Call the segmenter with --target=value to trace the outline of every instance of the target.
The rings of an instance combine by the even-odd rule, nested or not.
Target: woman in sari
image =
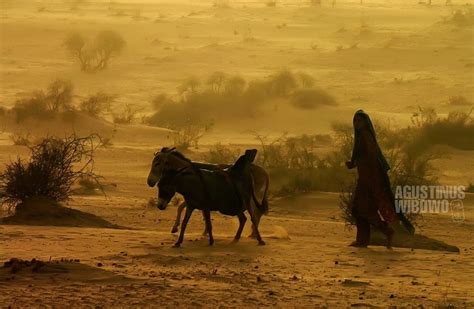
[[[390,168],[377,142],[374,128],[368,114],[361,110],[355,113],[353,120],[354,132],[354,146],[351,160],[345,163],[349,169],[356,167],[358,174],[357,186],[353,197],[352,214],[356,221],[357,231],[356,241],[350,245],[360,247],[368,247],[370,240],[370,230],[371,226],[381,231],[387,238],[387,248],[391,248],[394,231],[390,225],[400,219],[411,233],[413,229],[413,227],[401,212],[397,215],[395,211],[393,194],[391,190],[390,181],[387,173]]]

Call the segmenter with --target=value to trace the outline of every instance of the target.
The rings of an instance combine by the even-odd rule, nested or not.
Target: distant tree
[[[189,92],[193,94],[196,93],[201,84],[201,82],[198,77],[194,76],[190,76],[181,83],[178,87],[178,92],[182,95],[183,95]]]
[[[173,99],[168,96],[169,95],[163,94],[159,94],[152,99],[151,104],[154,111],[158,111],[159,110],[165,105],[170,103],[174,103]]]
[[[98,33],[93,42],[86,43],[86,41],[80,33],[73,33],[68,36],[65,41],[64,44],[73,57],[79,61],[82,71],[89,72],[94,72],[106,69],[110,60],[110,59],[120,54],[126,44],[122,36],[114,31],[103,31]]]
[[[293,73],[287,70],[283,70],[270,77],[271,91],[272,95],[279,97],[285,97],[289,95],[291,91],[297,88],[297,81]]]
[[[215,72],[208,78],[207,83],[210,86],[212,91],[216,93],[220,93],[221,90],[225,81],[227,76],[226,75],[225,73],[218,71],[216,72]]]
[[[90,116],[97,117],[101,115],[110,109],[111,104],[115,97],[111,95],[106,94],[102,92],[98,92],[97,94],[91,95],[85,99],[80,103],[80,110],[90,115]]]
[[[242,94],[245,88],[246,82],[242,77],[238,76],[234,76],[230,78],[225,82],[225,92],[229,94],[236,95]]]
[[[70,109],[73,96],[73,86],[71,82],[67,80],[56,79],[49,85],[48,90],[46,95],[47,97],[46,101],[48,110],[53,112],[57,112],[61,110],[66,110]]]
[[[308,74],[303,72],[299,72],[296,76],[302,88],[309,88],[313,87],[315,82],[313,77],[312,76]]]
[[[113,31],[101,31],[97,36],[95,40],[95,48],[98,58],[98,63],[97,65],[99,69],[104,69],[107,67],[109,60],[113,57],[117,55],[122,51],[126,44],[122,36],[117,33]]]
[[[113,114],[113,122],[117,124],[129,124],[133,123],[136,118],[137,114],[139,111],[139,109],[135,108],[131,105],[130,104],[126,104],[124,108],[121,112]]]

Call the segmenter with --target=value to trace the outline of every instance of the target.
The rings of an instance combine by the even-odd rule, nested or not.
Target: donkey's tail
[[[258,200],[255,194],[255,183],[253,175],[252,178],[252,197],[256,206],[260,211],[260,212],[267,215],[269,210],[268,199],[269,178],[269,177],[267,173],[265,173],[265,188],[261,204]]]

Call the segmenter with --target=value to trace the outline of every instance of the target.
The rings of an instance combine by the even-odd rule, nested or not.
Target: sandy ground
[[[32,273],[25,270],[15,274],[0,271],[0,304],[13,307],[66,306],[72,303],[79,307],[115,307],[119,306],[164,307],[189,306],[202,307],[287,307],[408,306],[421,304],[426,307],[454,305],[461,307],[474,306],[473,283],[474,249],[472,236],[474,215],[474,196],[468,195],[464,202],[465,222],[454,222],[450,214],[426,215],[422,223],[422,233],[460,248],[460,253],[396,248],[390,251],[383,247],[372,247],[368,249],[355,249],[347,245],[353,240],[355,231],[347,230],[340,216],[337,193],[314,193],[289,199],[271,200],[269,215],[263,218],[260,229],[268,245],[261,247],[253,239],[243,238],[239,244],[230,244],[238,225],[236,219],[214,214],[213,222],[216,239],[216,246],[208,247],[206,238],[201,236],[203,225],[200,213],[193,214],[182,249],[171,248],[177,237],[169,232],[175,217],[175,207],[162,211],[147,207],[147,200],[156,194],[155,190],[145,187],[148,164],[143,151],[130,150],[109,150],[98,154],[97,169],[117,185],[116,189],[107,191],[107,199],[100,195],[74,197],[68,206],[98,215],[126,229],[110,229],[0,225],[0,261],[6,261],[12,258],[51,260],[80,259],[80,264],[75,264],[62,273]],[[117,168],[117,163],[128,157],[135,158]],[[19,147],[2,146],[3,154]],[[8,160],[8,156],[2,155],[2,161]]]
[[[406,126],[417,106],[433,107],[442,114],[457,110],[466,111],[472,106],[452,106],[447,103],[450,96],[462,95],[474,103],[473,65],[474,61],[473,28],[458,28],[443,22],[460,4],[447,8],[438,0],[433,7],[400,1],[339,1],[334,8],[325,0],[322,8],[310,8],[300,1],[282,1],[274,8],[267,7],[263,1],[229,1],[230,8],[215,7],[211,1],[96,1],[71,10],[70,1],[2,1],[0,13],[0,107],[11,107],[16,100],[37,89],[44,89],[55,77],[71,79],[75,86],[76,100],[100,90],[117,95],[116,109],[130,103],[144,114],[150,113],[150,98],[162,92],[174,94],[180,81],[191,75],[204,77],[215,71],[241,75],[248,79],[262,78],[283,68],[310,73],[318,86],[333,94],[339,105],[308,111],[285,108],[263,110],[259,118],[216,123],[215,129],[203,138],[201,152],[214,143],[249,145],[256,142],[249,130],[280,136],[283,132],[317,134],[327,133],[334,121],[349,122],[355,109],[364,108],[376,120],[388,120],[396,126]],[[5,268],[0,268],[0,307],[159,307],[390,307],[474,307],[474,261],[474,196],[468,195],[464,201],[465,221],[454,222],[450,214],[425,215],[420,233],[459,247],[459,253],[396,248],[390,251],[382,247],[359,249],[348,247],[356,232],[346,229],[340,217],[337,193],[316,193],[270,202],[270,214],[262,219],[261,230],[267,245],[260,248],[254,239],[243,238],[239,244],[230,244],[238,225],[235,219],[213,214],[216,245],[210,248],[202,235],[203,223],[199,213],[194,213],[182,249],[171,248],[176,238],[170,231],[175,215],[174,207],[163,211],[147,208],[147,200],[157,193],[145,185],[153,151],[170,144],[170,130],[134,124],[130,127],[82,118],[77,128],[66,128],[52,124],[27,123],[22,129],[38,135],[76,130],[81,134],[98,132],[112,139],[112,147],[97,152],[96,169],[109,185],[106,196],[75,196],[68,206],[97,215],[125,229],[117,229],[0,225],[0,262],[15,258],[58,261],[62,258],[80,260],[73,263],[59,263],[48,272],[32,273],[27,270],[12,274]],[[82,73],[61,44],[70,31],[79,31],[89,36],[107,28],[122,33],[128,48],[105,71],[95,74]],[[474,152],[455,150],[446,147],[441,149],[447,156],[435,161],[442,184],[465,185],[474,181]],[[0,126],[0,165],[29,154],[26,147],[12,146],[10,126],[2,122]]]

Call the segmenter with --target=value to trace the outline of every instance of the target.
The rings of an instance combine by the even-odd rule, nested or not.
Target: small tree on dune
[[[102,31],[97,34],[94,40],[90,42],[86,42],[85,38],[79,33],[73,33],[68,36],[65,41],[64,44],[71,55],[79,61],[82,71],[89,72],[97,72],[106,69],[111,59],[112,58],[119,55],[127,43],[125,41],[121,35],[114,31]]]
[[[72,101],[73,97],[73,86],[71,82],[72,81],[57,79],[51,83],[48,88],[47,95],[47,100],[48,110],[53,112],[57,112],[61,110],[61,109],[65,110],[70,109],[70,105]]]
[[[19,159],[8,164],[5,169],[0,175],[0,204],[14,208],[32,198],[41,197],[54,202],[61,202],[69,199],[72,193],[72,185],[81,178],[87,177],[95,180],[98,184],[99,178],[94,172],[94,154],[96,149],[101,146],[101,141],[100,137],[96,135],[92,135],[85,137],[78,137],[73,135],[62,139],[54,137],[48,137],[43,139],[39,144],[30,147],[31,155],[30,159],[26,161]]]
[[[208,78],[207,83],[210,87],[212,91],[218,94],[219,94],[222,88],[227,77],[225,73],[217,71],[218,72],[215,72]]]

